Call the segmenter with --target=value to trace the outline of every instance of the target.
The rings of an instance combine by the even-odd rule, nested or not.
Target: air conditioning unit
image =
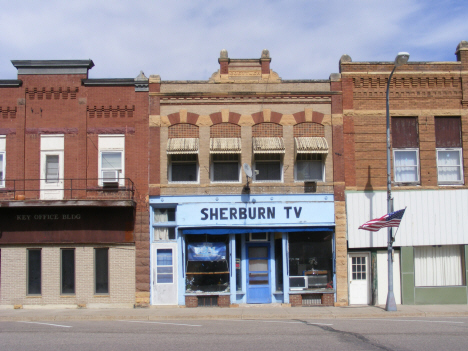
[[[290,290],[303,290],[308,288],[308,281],[306,276],[290,276],[289,279]]]
[[[110,171],[105,170],[107,171],[102,171],[102,182],[104,187],[118,187],[119,183],[119,171],[117,170],[108,170]]]

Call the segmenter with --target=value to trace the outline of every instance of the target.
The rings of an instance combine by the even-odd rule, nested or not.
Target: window
[[[303,153],[297,154],[296,161],[296,180],[301,181],[323,181],[324,177],[324,158],[323,154],[311,153]]]
[[[6,159],[5,155],[6,147],[6,139],[4,135],[0,135],[0,187],[4,187],[5,185],[5,177]]]
[[[95,256],[95,294],[109,294],[109,277],[108,262],[109,248],[97,248],[94,250]]]
[[[61,249],[61,294],[75,294],[75,249]]]
[[[166,240],[176,240],[176,208],[153,208],[153,241]]]
[[[198,182],[198,175],[197,154],[174,154],[170,156],[169,178],[171,182]]]
[[[419,149],[394,149],[394,162],[395,182],[402,183],[414,183],[419,182]]]
[[[122,135],[99,135],[99,162],[98,167],[99,177],[99,185],[103,186],[112,184],[116,184],[120,186],[125,186],[125,137]]]
[[[294,290],[301,289],[333,288],[333,267],[332,232],[298,232],[296,233],[289,233],[289,276],[293,278],[290,281],[290,289]]]
[[[462,262],[464,262],[463,246],[428,246],[424,247],[414,247],[415,279],[415,286],[459,286],[464,284],[463,274],[464,272]]]
[[[28,249],[27,252],[27,295],[41,295],[41,249]]]
[[[282,155],[278,153],[268,153],[264,154],[255,154],[255,168],[254,181],[282,181],[282,169],[281,165]]]
[[[157,284],[173,284],[173,266],[172,249],[157,249]]]
[[[239,154],[212,154],[212,182],[239,182],[240,176],[239,158]]]
[[[435,117],[435,125],[436,147],[437,158],[438,180],[438,184],[463,184],[463,164],[462,151],[461,128],[461,121],[460,117]]]
[[[391,121],[392,125],[392,142],[394,162],[394,179],[396,183],[419,183],[420,179],[419,178],[419,143],[417,119],[416,117],[393,117]]]
[[[46,159],[45,160],[45,168],[46,166],[45,175],[45,179],[46,183],[58,183],[59,181],[59,155],[45,155]]]

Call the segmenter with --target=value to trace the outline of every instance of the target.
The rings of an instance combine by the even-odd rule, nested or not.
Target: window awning
[[[327,140],[323,137],[295,137],[295,143],[296,153],[300,154],[301,153],[313,153],[328,154],[328,145]]]
[[[284,142],[282,137],[254,137],[253,140],[253,152],[256,153],[285,153],[285,149]]]
[[[167,154],[198,154],[199,146],[199,138],[169,138],[167,145]]]
[[[334,226],[319,226],[317,227],[280,227],[258,228],[225,228],[221,227],[215,228],[182,228],[183,234],[204,234],[213,235],[236,234],[252,233],[269,232],[303,232],[326,231],[334,231]]]
[[[239,154],[241,153],[241,138],[210,138],[210,154]]]

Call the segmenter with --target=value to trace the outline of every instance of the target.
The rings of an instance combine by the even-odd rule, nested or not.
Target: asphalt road
[[[355,319],[285,320],[214,320],[162,321],[86,321],[54,322],[0,322],[0,350],[33,350],[37,351],[64,350],[97,350],[101,351],[114,350],[160,350],[169,351],[176,350],[199,351],[221,350],[225,351],[238,350],[378,350],[468,350],[468,318],[452,318]]]

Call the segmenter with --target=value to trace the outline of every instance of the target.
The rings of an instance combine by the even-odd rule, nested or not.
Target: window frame
[[[26,295],[29,296],[42,296],[42,249],[38,248],[28,248],[27,250],[27,254],[26,277],[27,275],[26,284]],[[39,293],[34,293],[30,292],[31,288],[31,279],[30,281],[31,276],[30,272],[31,270],[30,263],[31,259],[30,254],[32,252],[39,252],[39,264],[40,262],[39,269]]]
[[[76,295],[76,252],[74,248],[61,248],[60,251],[60,295],[65,296],[72,296]],[[64,274],[63,255],[65,251],[73,252],[73,292],[64,292]]]
[[[295,182],[324,182],[326,178],[325,171],[326,173],[325,162],[326,158],[326,154],[318,153],[302,153],[300,154],[298,153],[295,158],[294,176]],[[321,179],[298,179],[298,163],[300,162],[314,162],[319,163],[320,161],[321,167]],[[321,161],[315,160],[299,160],[297,159],[299,155],[317,155],[321,157]]]
[[[97,247],[99,248],[94,248],[94,294],[97,295],[103,295],[105,296],[110,295],[109,271],[109,248],[107,247]],[[106,277],[107,283],[106,292],[98,292],[97,290],[98,280],[97,281],[98,276],[97,251],[105,251],[107,254],[107,260]]]
[[[5,187],[5,183],[6,175],[5,176],[6,170],[6,152],[4,151],[0,151],[1,164],[0,165],[0,188],[4,188]]]
[[[177,240],[177,223],[176,219],[177,214],[176,207],[172,207],[168,206],[169,207],[152,207],[151,216],[151,228],[152,226],[151,236],[152,242],[173,242]],[[157,222],[155,218],[156,210],[174,210],[174,220],[172,220]],[[155,232],[156,229],[168,229],[168,233],[167,238],[161,239],[156,239]],[[170,239],[170,231],[174,231],[174,237]]]
[[[279,153],[260,153],[254,154],[254,164],[253,177],[252,181],[256,183],[282,183],[284,180],[283,164],[284,160],[284,155],[285,154],[277,152]],[[258,180],[257,177],[259,173],[257,173],[257,164],[260,163],[271,163],[273,162],[279,162],[280,169],[279,171],[280,175],[280,179],[278,180]],[[279,160],[257,160],[257,156],[259,156],[260,155],[277,155],[279,156]]]
[[[103,171],[116,170],[118,173],[118,186],[125,186],[125,135],[115,134],[106,134],[98,136],[99,151],[98,160],[98,186],[104,186]],[[102,167],[102,153],[121,153],[121,166],[120,170],[112,168],[108,168]]]
[[[391,151],[393,151],[393,169],[394,183],[400,185],[405,185],[407,184],[412,185],[416,185],[420,184],[420,165],[419,148],[395,148]],[[397,176],[396,170],[397,172],[396,159],[395,154],[399,152],[409,152],[407,151],[412,151],[416,152],[416,159],[417,163],[415,167],[416,167],[416,171],[417,179],[414,181],[400,181],[396,180]],[[407,167],[409,166],[404,166]]]
[[[174,276],[174,252],[173,248],[157,248],[156,251],[156,284],[173,284],[175,283]],[[171,264],[169,265],[160,265],[158,261],[158,252],[160,251],[170,251],[171,253]],[[172,282],[160,282],[158,281],[159,277],[159,275],[169,276],[170,274]],[[170,267],[171,269],[171,273],[159,273],[158,270],[159,267],[163,267],[165,268]]]
[[[464,183],[463,161],[463,152],[462,148],[436,148],[436,156],[437,170],[437,174],[438,184],[443,185],[463,185]],[[458,151],[459,153],[459,162],[460,162],[458,166],[460,170],[460,180],[450,181],[441,181],[439,178],[439,167],[456,167],[454,166],[440,166],[439,163],[439,151],[443,152],[446,151]]]
[[[241,183],[241,179],[240,154],[236,153],[229,153],[227,154],[212,154],[210,158],[210,181],[213,183]],[[237,166],[237,180],[216,180],[214,179],[215,173],[215,164],[231,163],[233,164],[236,162]],[[232,155],[237,156],[237,163],[236,161],[232,160],[219,160],[215,161],[214,158],[218,156],[223,156],[226,155]]]
[[[169,165],[168,166],[168,183],[173,184],[199,184],[200,177],[199,174],[199,159],[198,154],[170,154],[168,158]],[[195,167],[196,180],[192,181],[176,181],[172,180],[172,175],[173,171],[172,166],[175,164],[192,164],[195,163]],[[177,160],[175,161],[174,162],[172,158],[175,156],[179,156],[181,155],[195,155],[196,158],[193,162],[192,160],[188,161],[184,160],[180,161]]]

